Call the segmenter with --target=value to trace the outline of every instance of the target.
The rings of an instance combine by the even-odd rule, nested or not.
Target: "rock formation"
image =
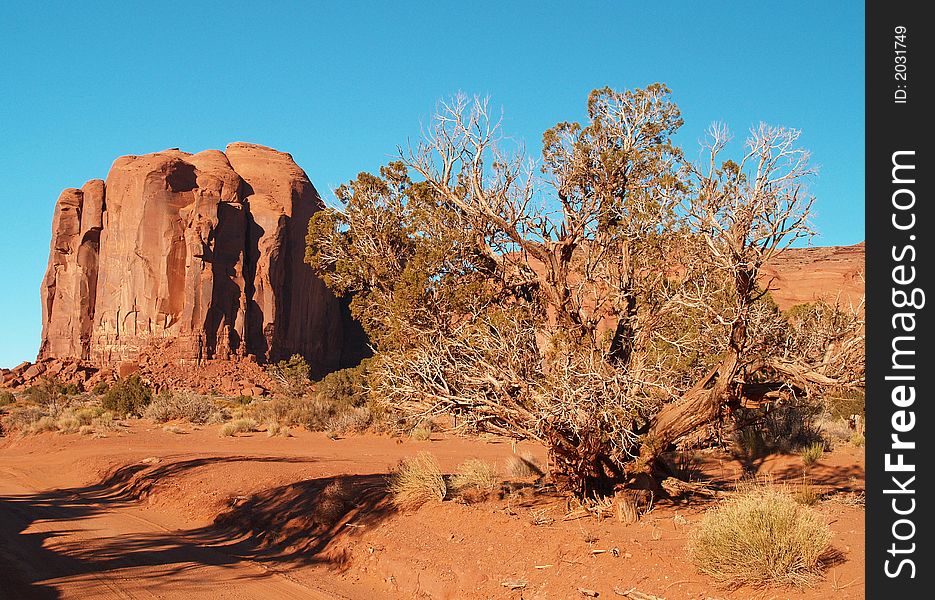
[[[204,360],[251,357],[260,362],[280,360],[296,353],[305,356],[317,376],[340,367],[343,332],[341,304],[303,261],[308,220],[323,206],[316,189],[290,155],[254,144],[232,143],[224,152],[209,150],[192,155],[175,149],[141,156],[127,156],[116,159],[105,181],[91,180],[80,189],[65,189],[56,204],[48,269],[41,287],[43,324],[39,359],[79,359],[100,367],[112,367],[155,350],[178,364],[196,364]]]

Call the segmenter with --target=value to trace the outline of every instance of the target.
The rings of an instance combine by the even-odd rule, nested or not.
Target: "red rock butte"
[[[157,348],[162,356],[189,365],[206,360],[251,357],[260,362],[275,361],[300,353],[320,375],[341,367],[344,321],[341,304],[304,261],[308,221],[324,205],[306,174],[289,155],[263,146],[239,142],[230,144],[223,153],[214,149],[192,154],[173,149],[139,156],[117,158],[105,180],[91,180],[79,189],[63,190],[54,210],[49,265],[41,287],[43,319],[39,359],[79,359],[103,368],[138,359]]]

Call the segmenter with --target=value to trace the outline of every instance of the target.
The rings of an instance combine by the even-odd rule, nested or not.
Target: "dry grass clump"
[[[447,495],[448,491],[444,476],[435,458],[429,453],[423,452],[402,461],[396,471],[390,478],[389,487],[394,502],[398,507],[406,509],[414,509],[430,501],[443,501]]]
[[[788,493],[769,485],[759,485],[750,487],[711,511],[705,516],[691,537],[690,552],[692,559],[700,571],[729,586],[754,585],[806,585],[819,577],[823,569],[822,558],[828,550],[833,535],[817,513],[799,505]]]
[[[457,472],[451,480],[451,487],[453,491],[466,500],[471,501],[478,501],[486,499],[500,487],[501,480],[496,466],[483,460],[471,459],[460,465]]]
[[[158,423],[163,423],[173,420],[183,420],[195,424],[205,424],[213,420],[220,410],[212,400],[205,396],[186,391],[172,393],[164,392],[157,395],[143,411],[143,416]]]
[[[353,432],[354,433],[362,433],[370,426],[372,419],[371,410],[366,406],[356,407],[350,406],[339,411],[330,419],[329,423],[328,430],[343,433]]]
[[[72,415],[61,415],[55,422],[56,428],[62,433],[68,434],[78,432],[78,431],[82,425],[76,417]]]
[[[227,437],[234,436],[240,433],[247,433],[257,431],[257,424],[255,420],[248,418],[239,418],[224,424],[221,428],[219,434],[222,437]]]
[[[430,441],[432,433],[432,427],[427,425],[420,425],[410,430],[410,436],[412,440],[419,441]]]
[[[821,442],[815,442],[804,447],[800,452],[803,464],[806,469],[814,466],[823,455],[824,451],[824,444]]]
[[[47,416],[42,416],[28,425],[25,430],[28,434],[37,434],[49,431],[58,431],[58,426],[56,420],[51,417],[46,415]]]
[[[519,479],[526,479],[536,477],[541,477],[544,473],[535,457],[529,453],[511,456],[507,461],[507,472],[512,478]]]
[[[15,395],[11,391],[7,390],[0,390],[0,408],[11,405],[15,404],[16,400]]]
[[[818,490],[811,482],[804,478],[802,484],[796,487],[792,495],[795,500],[800,504],[807,506],[812,506],[816,504],[821,500],[821,496]]]
[[[279,422],[274,421],[267,424],[266,428],[266,432],[268,437],[274,437],[278,436],[285,437],[291,437],[291,432],[290,434],[289,428],[279,423]]]
[[[862,434],[854,432],[851,436],[848,441],[853,445],[859,448],[865,447],[865,436]]]

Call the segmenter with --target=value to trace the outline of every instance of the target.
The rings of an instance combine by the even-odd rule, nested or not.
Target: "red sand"
[[[48,433],[39,436],[0,438],[0,587],[0,598],[369,598],[586,598],[578,589],[597,591],[600,598],[623,598],[630,589],[667,600],[864,598],[864,510],[831,498],[816,505],[834,532],[833,546],[843,554],[843,562],[831,568],[823,581],[811,588],[722,589],[694,570],[686,551],[687,536],[711,503],[698,500],[686,505],[658,504],[635,525],[589,519],[564,521],[565,500],[551,496],[515,497],[469,505],[449,501],[427,505],[415,512],[398,512],[389,505],[383,490],[383,479],[400,459],[426,449],[435,455],[448,473],[469,457],[502,463],[515,451],[510,441],[453,438],[436,434],[430,443],[370,435],[334,440],[299,430],[290,438],[268,438],[263,432],[234,438],[218,438],[218,425],[177,435],[145,421],[137,421],[103,439]],[[863,490],[863,453],[843,445],[812,469],[811,478],[822,490]],[[796,455],[766,459],[759,471],[792,483],[801,478],[801,461]],[[741,465],[721,454],[705,454],[705,474],[728,481],[739,475]],[[543,448],[521,442],[516,452],[532,452],[545,462]],[[340,485],[350,501],[329,500]],[[511,591],[504,583],[526,586]]]

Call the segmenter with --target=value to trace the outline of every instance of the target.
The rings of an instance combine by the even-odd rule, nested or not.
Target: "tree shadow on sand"
[[[68,533],[68,523],[93,518],[121,508],[128,508],[153,491],[155,484],[202,465],[241,461],[264,462],[314,462],[307,459],[233,456],[178,460],[164,459],[157,465],[141,463],[116,469],[95,485],[27,495],[0,496],[0,544],[0,567],[11,574],[0,586],[0,591],[13,598],[57,599],[60,593],[43,581],[60,578],[76,579],[124,568],[146,567],[148,591],[184,584],[203,566],[230,567],[246,561],[261,562],[267,569],[240,570],[233,578],[261,579],[273,575],[276,563],[285,566],[320,564],[341,569],[349,558],[335,543],[376,525],[395,511],[388,497],[385,474],[342,475],[295,482],[234,499],[210,526],[181,531],[148,531],[82,540],[54,540]]]

